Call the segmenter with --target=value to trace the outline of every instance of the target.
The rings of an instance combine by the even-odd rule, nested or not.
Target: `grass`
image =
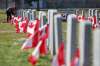
[[[24,36],[25,38],[25,34],[22,33],[18,34],[17,34],[13,31],[15,31],[15,27],[13,25],[6,23],[2,23],[5,22],[6,22],[6,15],[5,11],[1,10],[0,11],[0,66],[32,66],[27,60],[28,56],[32,53],[33,50],[32,49],[28,51],[21,51],[21,46],[18,46],[18,44],[23,42],[24,41],[20,39],[24,38],[25,40]],[[37,64],[35,65],[38,66],[50,66],[50,64],[51,58],[49,54],[48,55],[44,57],[40,57]],[[2,31],[6,31],[7,32],[2,32]]]
[[[1,23],[0,26],[0,30],[6,31],[10,30],[8,31],[15,31],[15,27],[12,25],[8,23]]]
[[[17,34],[14,32],[5,33],[7,32],[2,33],[1,31],[0,35],[0,66],[2,65],[3,66],[24,66],[28,64],[27,59],[28,52],[24,52],[24,53],[20,51],[20,46],[18,46],[14,45],[15,40],[16,40],[23,37],[25,35],[23,34]],[[0,29],[2,30],[3,30],[3,29],[8,30],[9,27],[10,30],[15,27],[11,27],[11,25],[7,24],[0,24],[0,26],[1,27],[3,28],[1,29],[0,27]],[[2,26],[6,26],[7,26],[7,27],[3,27]]]
[[[16,32],[12,32],[10,31],[15,31],[14,25],[13,27],[11,24],[5,23],[0,23],[0,31],[9,31],[7,32],[0,32],[0,66],[33,66],[29,63],[28,63],[27,59],[30,54],[32,53],[33,49],[32,49],[28,51],[23,51],[23,52],[19,49],[22,47],[15,44],[18,44],[23,42],[23,40],[20,40],[25,37],[25,34],[22,33],[18,34],[14,33]],[[49,53],[48,55],[44,57],[40,57],[37,64],[35,65],[38,66],[52,66],[50,65],[51,59],[51,57]],[[1,18],[0,22],[3,22],[3,19],[7,18],[6,17],[5,13],[4,12],[0,10],[0,20]],[[62,31],[66,31],[67,25],[65,22],[63,23],[62,24]],[[63,32],[63,39],[65,43],[66,41],[66,32]]]
[[[0,9],[0,24],[2,22],[6,22],[6,17],[7,19],[6,12],[6,11]]]
[[[10,31],[8,32],[0,32],[0,66],[33,66],[29,63],[28,63],[27,59],[30,54],[32,53],[31,50],[27,51],[22,51],[20,50],[21,46],[16,45],[15,43],[18,43],[17,40],[21,40],[20,39],[25,37],[25,34],[21,33],[22,34],[17,34],[14,32],[9,32],[11,31],[15,31],[14,26],[11,25],[6,23],[2,23],[1,25],[0,23],[0,30],[5,31]],[[50,58],[51,60],[50,55],[45,56],[47,57],[40,57],[40,60],[39,58],[38,62],[36,66],[50,66]]]

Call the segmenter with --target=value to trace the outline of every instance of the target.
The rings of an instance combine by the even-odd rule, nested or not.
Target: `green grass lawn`
[[[6,15],[6,11],[5,10],[1,10],[0,8],[0,24],[2,22],[6,22],[7,20],[6,21],[7,16]]]
[[[6,23],[1,23],[2,22],[7,21],[5,20],[6,18],[6,14],[2,11],[0,9],[0,62],[0,66],[32,66],[27,60],[28,56],[32,53],[33,49],[32,49],[25,51],[21,51],[21,46],[18,45],[22,44],[23,40],[23,37],[25,40],[25,34],[24,33],[20,33],[20,34],[15,33],[15,27],[13,25]],[[37,64],[35,65],[38,66],[52,66],[50,65],[51,61],[51,57],[49,53],[48,55],[44,57],[40,57]],[[66,32],[65,32],[67,28],[67,25],[64,21],[62,24],[62,29],[63,33],[62,34],[64,42],[66,42]]]
[[[14,33],[16,32],[12,32],[10,31],[15,31],[15,30],[14,26],[11,25],[6,23],[2,23],[1,25],[0,23],[0,31],[9,31],[7,32],[0,32],[0,66],[32,66],[29,62],[28,64],[27,58],[32,52],[34,50],[30,49],[32,50],[22,51],[20,50],[21,46],[16,45],[15,43],[18,43],[18,39],[19,41],[20,39],[25,37],[25,34],[22,33],[18,34]],[[50,55],[48,55],[44,57],[40,57],[40,58],[36,66],[50,66],[50,58],[51,60]]]
[[[23,37],[25,40],[25,34],[21,33],[19,34],[15,33],[15,27],[13,25],[6,23],[2,23],[5,22],[6,22],[6,14],[4,10],[0,10],[0,66],[32,66],[27,60],[28,56],[32,53],[33,49],[26,51],[21,51],[21,46],[17,45],[21,43],[22,45],[23,39],[22,41]],[[44,57],[40,57],[37,64],[35,65],[38,66],[50,66],[51,58],[49,54],[48,55]]]

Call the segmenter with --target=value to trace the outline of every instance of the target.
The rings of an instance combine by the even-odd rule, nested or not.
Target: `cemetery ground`
[[[34,49],[24,50],[26,51],[21,51],[21,45],[25,39],[25,34],[21,33],[19,34],[18,35],[15,31],[14,25],[13,27],[11,24],[6,23],[2,23],[1,25],[0,23],[0,66],[31,66],[31,65],[28,61],[27,59],[30,54],[31,54]],[[50,66],[51,59],[49,53],[48,55],[44,57],[40,57],[36,66]]]
[[[12,25],[8,23],[2,23],[7,21],[6,20],[5,18],[6,18],[5,12],[4,14],[3,11],[0,11],[0,66],[32,66],[28,61],[27,59],[29,55],[31,55],[33,50],[35,49],[24,50],[26,51],[21,51],[21,45],[24,41],[26,36],[25,37],[26,34],[25,33],[21,33],[17,34],[15,31],[15,27]],[[37,64],[35,65],[38,66],[50,66],[51,58],[50,54],[49,54],[44,57],[40,57]]]
[[[6,14],[4,13],[5,12],[0,10],[0,66],[32,66],[28,61],[27,59],[30,54],[31,56],[33,49],[34,51],[34,48],[32,49],[27,50],[23,51],[21,51],[21,43],[22,45],[25,40],[26,36],[26,35],[25,33],[21,33],[17,34],[15,31],[15,27],[12,25],[8,23],[6,23]],[[38,66],[52,66],[50,65],[51,63],[51,57],[49,53],[48,55],[47,55],[44,57],[40,57],[37,64],[35,65]],[[62,22],[62,31],[63,33],[62,34],[63,40],[66,44],[66,30],[67,26],[66,22]],[[92,56],[88,56],[90,57],[90,60],[92,60]],[[92,63],[89,63],[90,65],[91,66]]]

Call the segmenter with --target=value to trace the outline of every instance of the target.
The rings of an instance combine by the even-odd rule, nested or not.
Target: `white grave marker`
[[[93,66],[100,66],[100,28],[96,28],[93,32]]]
[[[53,30],[54,27],[53,26],[54,19],[53,16],[54,13],[58,11],[57,10],[51,9],[49,10],[48,11],[48,17],[49,29],[49,49],[52,56],[53,56],[53,42],[54,44],[53,40],[54,42],[53,35],[54,35]]]

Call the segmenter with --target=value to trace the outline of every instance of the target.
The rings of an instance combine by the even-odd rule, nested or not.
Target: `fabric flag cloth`
[[[36,43],[37,44],[39,42],[39,40],[42,40],[41,50],[40,50],[41,54],[44,54],[45,56],[46,52],[48,51],[45,49],[46,48],[46,39],[47,39],[47,34],[46,34],[42,36],[42,30],[43,30],[43,28],[41,28],[42,30],[38,30],[38,32],[35,33],[35,35],[33,34],[31,35],[31,34],[28,34],[29,36],[28,39],[26,39],[26,41],[24,43],[21,48],[23,50],[23,49],[29,49],[29,48],[33,48],[34,47],[32,43],[34,38],[34,43]],[[45,29],[47,26],[46,27],[44,26]],[[33,36],[35,36],[33,37]],[[38,37],[38,38],[37,38]],[[36,41],[37,40],[37,41]]]
[[[14,22],[15,22],[16,32],[17,33],[23,32],[26,33],[27,32],[27,28],[28,22],[29,22],[27,18],[25,17],[23,21],[21,21],[22,19],[22,17],[18,16],[19,17],[15,17]]]
[[[32,48],[32,38],[30,38],[26,39],[26,40],[23,44],[21,48],[21,50]]]
[[[19,21],[19,26],[20,32],[22,32],[26,33],[27,31],[28,22],[29,22],[27,18],[24,18],[24,20],[20,22]]]
[[[71,62],[71,66],[79,66],[80,53],[79,48],[75,51],[75,53],[74,57]]]
[[[92,23],[92,29],[94,30],[97,26],[97,21],[96,16],[92,17],[93,16],[89,17],[88,16],[88,20]]]
[[[41,45],[41,41],[42,42],[41,40],[35,48],[33,52],[31,53],[33,54],[28,57],[28,62],[29,62],[34,66],[35,66],[35,65],[37,62],[38,61],[40,52],[39,49]]]
[[[45,44],[46,36],[45,34],[40,40],[34,50],[31,56],[28,57],[28,61],[33,65],[35,65],[36,64],[38,60],[40,55],[48,53],[47,52]]]
[[[17,20],[15,20],[15,23],[16,33],[19,33],[20,32],[19,25]]]
[[[34,31],[33,31],[35,26],[34,26],[32,22],[28,25],[31,27],[26,29],[30,29],[30,32],[28,32],[26,41],[24,42],[21,48],[23,50],[24,49],[28,49],[33,48],[32,41],[33,43],[33,39]]]
[[[58,51],[58,62],[59,66],[61,66],[65,64],[64,57],[64,43],[62,42],[60,47]]]
[[[48,38],[49,34],[49,24],[47,24],[47,26],[45,30],[46,34],[46,38]]]
[[[26,21],[24,20],[21,22],[19,22],[19,29],[20,31],[18,32],[24,32]]]
[[[27,29],[27,33],[34,34],[34,30],[36,25],[36,21],[35,20],[30,22],[29,21]]]
[[[34,38],[33,36],[33,34],[29,34],[28,40],[27,38],[26,41],[24,43],[21,48],[23,50],[24,49],[28,49],[36,47],[38,45],[33,46],[33,39],[34,39],[34,43],[38,44],[39,40],[37,38],[38,34],[35,34]],[[36,38],[36,42],[35,40]],[[38,33],[39,33],[39,32],[38,31]]]
[[[50,66],[64,66],[65,65],[64,52],[64,43],[62,42],[58,50],[58,54],[53,58],[52,65]]]
[[[37,37],[37,34],[35,34],[34,38],[33,38],[33,35],[29,34],[29,36],[23,44],[21,48],[23,51],[24,49],[29,49],[34,47],[32,43],[33,42],[33,39],[35,39],[35,37]],[[36,40],[38,40],[37,42],[38,45],[39,40],[36,38]],[[39,32],[38,32],[39,33]],[[35,42],[35,41],[34,42]]]
[[[28,32],[27,37],[33,36],[32,37],[34,36],[36,31],[35,30],[36,25],[37,21],[38,20],[33,20],[35,21],[31,21],[28,23],[27,32],[27,34]]]
[[[95,15],[93,18],[92,29],[94,30],[97,26],[97,20]]]
[[[47,40],[46,33],[45,36],[44,34],[40,40],[42,40],[42,43],[39,50],[40,50],[41,57],[42,56],[43,56],[47,54],[47,48],[46,44],[47,46],[46,41]]]
[[[36,46],[39,40],[39,36],[40,32],[39,32],[40,20],[36,19],[36,26],[34,30],[34,33],[32,45],[34,48]]]
[[[34,36],[33,35],[32,47],[36,47],[39,40],[39,32],[36,32]]]
[[[25,18],[26,23],[25,24],[24,29],[23,27],[23,32],[26,33],[27,31],[27,27],[29,22],[28,18]]]
[[[81,15],[78,15],[77,18],[79,22],[82,21],[86,20],[85,19],[85,17]]]
[[[20,16],[16,17],[15,17],[14,21],[15,23],[16,33],[19,33],[20,32],[19,25],[20,20],[21,22],[22,17]]]

